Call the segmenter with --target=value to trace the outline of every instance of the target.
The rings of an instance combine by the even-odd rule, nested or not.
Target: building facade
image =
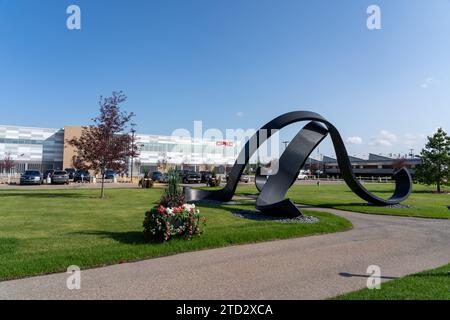
[[[139,150],[139,157],[132,159],[128,159],[128,174],[133,170],[134,174],[154,171],[166,166],[178,166],[184,169],[198,170],[210,169],[213,165],[219,174],[225,173],[234,163],[242,147],[242,141],[209,140],[184,137],[137,134],[135,140]],[[67,141],[82,134],[82,126],[67,126],[57,129],[0,125],[0,161],[8,155],[14,162],[14,172],[22,173],[26,170],[40,170],[73,168],[72,161],[76,151],[69,145]],[[367,177],[392,176],[393,172],[400,166],[406,166],[413,175],[416,167],[421,163],[421,159],[417,157],[405,158],[391,158],[370,153],[368,159],[349,157],[356,176]],[[308,159],[304,169],[313,172],[319,172],[320,176],[340,177],[339,167],[336,159],[325,156],[320,160]]]
[[[402,167],[408,168],[411,174],[414,175],[417,166],[421,164],[422,162],[421,158],[417,157],[403,158],[394,158],[373,154],[369,154],[368,159],[363,159],[354,157],[350,157],[351,164],[354,172],[357,177],[377,177],[392,176],[394,172]],[[325,175],[333,177],[340,177],[340,170],[336,159],[324,156],[322,162],[321,166]]]
[[[129,172],[133,163],[133,173],[141,173],[145,170],[152,171],[156,170],[164,164],[171,166],[176,165],[186,169],[200,170],[214,165],[220,173],[233,164],[241,148],[240,141],[209,140],[180,137],[153,135],[137,134],[135,139],[139,150],[139,157],[129,160]],[[82,134],[82,126],[68,126],[58,129],[22,127],[18,126],[0,125],[0,160],[9,155],[15,165],[15,172],[21,173],[29,169],[39,170],[72,168],[73,156],[77,154],[73,147],[69,145],[67,141]]]
[[[16,172],[22,172],[29,169],[44,170],[52,168],[62,168],[64,147],[64,131],[61,129],[39,128],[12,126],[6,126],[0,125],[0,159],[8,155],[14,162]]]

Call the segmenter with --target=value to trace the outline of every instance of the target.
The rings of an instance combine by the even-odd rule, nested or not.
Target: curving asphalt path
[[[352,221],[354,229],[345,232],[200,251],[82,271],[81,290],[68,290],[66,286],[67,274],[61,273],[4,282],[0,282],[0,299],[322,299],[366,287],[366,270],[369,265],[380,265],[383,281],[450,263],[450,220],[438,220],[361,214],[328,209],[319,209],[342,216]]]

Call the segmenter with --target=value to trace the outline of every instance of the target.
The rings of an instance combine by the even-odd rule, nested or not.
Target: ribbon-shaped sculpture
[[[289,144],[279,159],[278,172],[274,175],[270,175],[267,179],[259,174],[259,169],[256,175],[256,184],[260,192],[256,202],[256,208],[266,214],[280,216],[296,217],[302,214],[291,200],[284,197],[291,185],[295,182],[300,171],[313,151],[329,133],[335,150],[340,171],[345,182],[354,193],[364,200],[374,205],[383,206],[398,204],[408,198],[412,189],[412,178],[407,168],[402,168],[395,172],[393,176],[396,184],[394,194],[388,199],[383,199],[369,192],[358,180],[354,174],[344,143],[337,129],[329,122],[317,113],[305,111],[296,111],[281,115],[269,122],[260,129],[249,139],[240,153],[230,173],[226,186],[219,190],[205,190],[185,188],[185,197],[187,201],[212,200],[224,202],[231,200],[236,190],[237,185],[242,174],[251,157],[257,150],[274,132],[294,123],[302,121],[310,121],[299,132]]]

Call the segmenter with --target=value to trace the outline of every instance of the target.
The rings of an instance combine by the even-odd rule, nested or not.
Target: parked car
[[[105,175],[105,179],[115,180],[113,179],[116,177],[116,173],[112,170],[106,170]]]
[[[151,179],[156,182],[162,182],[160,181],[161,179],[163,174],[159,171],[153,171],[151,175]]]
[[[73,180],[74,178],[74,176],[76,172],[76,170],[72,168],[67,168],[63,170],[66,171],[68,175],[70,180]]]
[[[250,181],[250,177],[247,175],[241,175],[240,180],[240,182],[248,183]]]
[[[309,178],[309,171],[301,170],[300,171],[298,177],[299,180],[308,180]]]
[[[212,177],[212,172],[208,171],[200,171],[201,177],[201,182],[204,183],[208,182]]]
[[[84,170],[77,170],[74,175],[74,177],[73,181],[76,182],[90,182],[91,178],[91,177],[88,171]]]
[[[40,171],[34,170],[28,170],[20,176],[20,185],[38,185],[42,184],[42,175]]]
[[[250,181],[250,177],[247,175],[241,175],[241,178],[240,176],[239,182],[249,183],[248,182]],[[225,178],[227,182],[229,179],[229,174],[230,173],[226,174]]]
[[[161,183],[168,183],[168,175],[165,173],[164,172],[161,176],[160,180],[158,181]]]
[[[183,174],[182,181],[184,183],[201,183],[201,175],[198,173],[194,171],[188,171]]]
[[[69,176],[67,172],[62,170],[56,171],[54,171],[54,172],[51,179],[51,183],[54,184],[69,184]]]

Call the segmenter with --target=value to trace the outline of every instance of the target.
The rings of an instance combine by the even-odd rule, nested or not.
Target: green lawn
[[[326,207],[365,213],[393,215],[430,218],[437,218],[450,219],[450,210],[446,207],[450,205],[450,195],[446,193],[437,194],[433,192],[434,187],[430,187],[421,185],[414,185],[412,194],[403,204],[411,206],[411,208],[396,208],[369,206],[352,192],[343,182],[338,184],[323,184],[319,187],[315,184],[305,184],[292,186],[288,192],[286,197],[292,198],[293,202],[321,207]],[[384,198],[390,197],[392,195],[394,184],[379,184],[375,183],[365,185],[367,189]],[[238,194],[256,193],[256,189],[252,184],[238,186]]]
[[[253,209],[253,204],[232,205],[215,207],[209,206],[200,206],[201,213],[208,219],[204,234],[190,241],[176,240],[161,244],[143,242],[142,227],[144,212],[160,198],[161,189],[106,189],[107,200],[98,199],[99,190],[32,190],[24,188],[23,190],[0,190],[0,280],[60,271],[65,271],[68,266],[73,264],[84,268],[172,254],[186,251],[230,245],[340,231],[351,228],[351,223],[347,220],[327,213],[307,212],[320,218],[320,222],[315,224],[290,224],[247,220],[233,216],[230,211],[240,208]]]
[[[435,269],[408,276],[403,278],[397,279],[381,284],[381,289],[375,290],[364,289],[354,292],[338,296],[334,299],[345,300],[403,300],[407,299],[422,300],[450,300],[450,263],[448,265]]]

